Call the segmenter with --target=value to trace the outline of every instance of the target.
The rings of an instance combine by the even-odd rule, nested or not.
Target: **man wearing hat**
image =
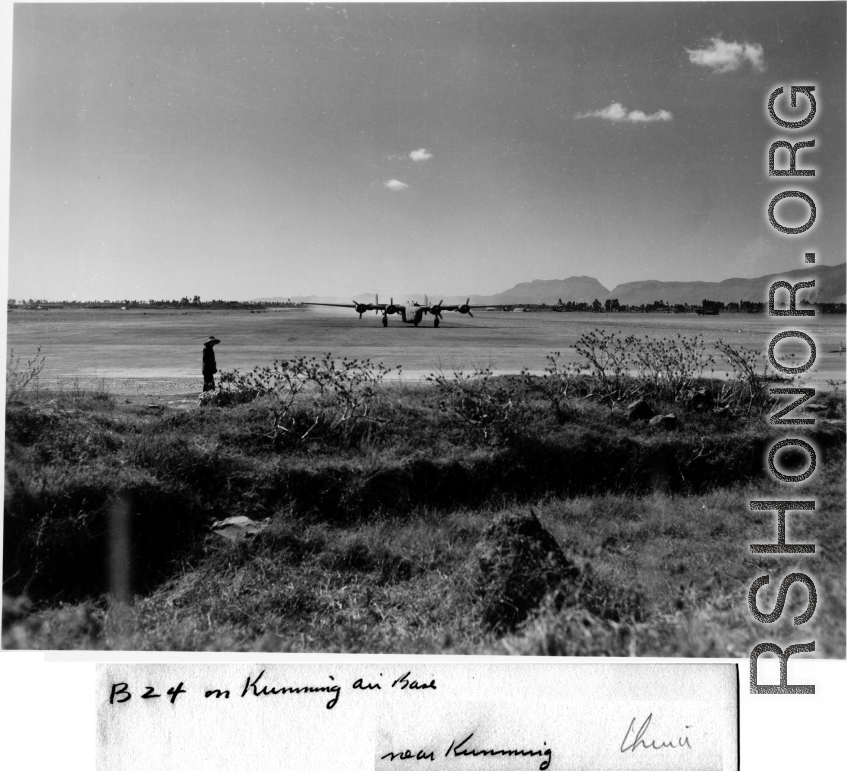
[[[216,362],[213,346],[221,342],[221,341],[213,336],[211,336],[204,342],[202,361],[202,372],[204,380],[203,391],[205,392],[215,389],[214,375],[217,371]]]

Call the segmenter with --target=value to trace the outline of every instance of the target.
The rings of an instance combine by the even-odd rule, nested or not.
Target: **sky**
[[[819,264],[845,261],[845,5],[841,3],[647,3],[511,4],[15,5],[13,33],[8,296],[51,300],[217,298],[317,295],[494,294],[523,281],[591,275],[607,287],[641,279],[717,281],[803,267],[802,253],[815,250]],[[781,130],[768,117],[766,105],[773,88],[814,84],[818,113],[806,130]],[[779,191],[806,190],[818,205],[815,226],[801,236],[782,236],[767,222],[767,204]],[[797,168],[815,168],[815,178],[768,178],[767,149],[777,139],[817,143],[798,152]],[[786,226],[805,221],[807,210],[789,199],[776,210]],[[787,121],[807,114],[802,95],[795,110],[781,100],[776,107]]]

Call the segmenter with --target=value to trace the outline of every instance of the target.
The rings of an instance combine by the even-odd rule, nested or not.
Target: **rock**
[[[668,414],[666,415],[657,415],[650,419],[649,424],[651,426],[657,427],[670,430],[676,428],[678,422],[676,416],[673,414]]]
[[[470,573],[475,597],[480,605],[484,623],[488,628],[502,631],[514,629],[549,593],[565,590],[580,578],[580,571],[565,555],[553,536],[542,526],[534,513],[507,513],[490,524],[483,533],[483,538],[470,557]]]
[[[630,420],[648,420],[656,414],[656,412],[650,404],[644,399],[638,399],[630,404],[627,408],[627,418]]]
[[[212,523],[212,530],[215,534],[233,541],[238,541],[252,538],[264,531],[268,526],[270,520],[256,521],[244,516],[236,516],[216,521]]]

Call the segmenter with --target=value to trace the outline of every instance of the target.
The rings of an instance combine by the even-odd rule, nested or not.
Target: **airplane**
[[[387,328],[389,315],[398,314],[404,323],[412,323],[416,328],[426,314],[434,315],[434,327],[439,327],[442,311],[453,311],[473,317],[471,310],[482,306],[470,306],[468,297],[464,305],[443,305],[443,299],[436,304],[430,305],[426,294],[423,305],[413,301],[408,301],[403,304],[395,304],[392,297],[389,304],[379,303],[378,294],[376,294],[374,303],[363,303],[352,300],[352,308],[359,314],[360,320],[365,313],[373,309],[378,316],[382,312],[382,325]],[[302,303],[306,305],[349,308],[351,305],[344,303]]]

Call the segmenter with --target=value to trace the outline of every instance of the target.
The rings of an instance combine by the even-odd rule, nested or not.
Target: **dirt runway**
[[[572,346],[580,335],[596,328],[641,336],[702,335],[708,347],[720,338],[734,346],[763,352],[772,336],[782,329],[777,320],[762,315],[732,314],[710,317],[682,314],[505,313],[498,311],[475,311],[474,318],[446,312],[440,328],[433,328],[430,316],[417,328],[392,318],[384,329],[377,314],[365,314],[361,320],[351,309],[239,311],[175,310],[67,310],[15,311],[8,314],[8,346],[26,360],[40,344],[45,363],[40,386],[50,388],[77,383],[87,389],[101,383],[118,396],[197,396],[203,387],[200,372],[202,343],[212,333],[223,341],[216,349],[219,370],[248,370],[284,358],[324,355],[373,360],[391,368],[401,366],[404,379],[420,378],[433,371],[489,367],[497,372],[543,371],[548,353],[559,350],[566,361],[579,360]],[[845,338],[845,316],[817,316],[805,328],[812,328],[819,354],[810,379],[819,382],[845,380],[845,355],[836,352]],[[802,347],[789,341],[780,344],[781,356],[806,356]],[[717,358],[714,374],[721,376],[726,366]]]

